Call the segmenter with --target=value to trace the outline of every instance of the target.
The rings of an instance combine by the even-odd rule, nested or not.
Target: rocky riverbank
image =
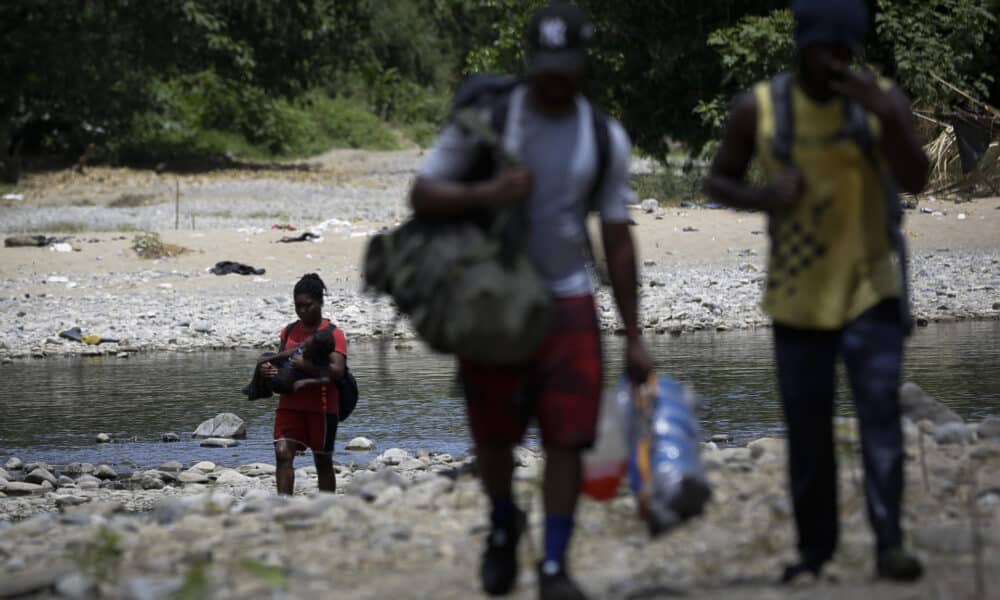
[[[206,349],[273,347],[280,329],[292,319],[289,294],[294,280],[233,277],[222,286],[218,276],[202,271],[182,271],[160,267],[135,272],[42,274],[0,280],[0,361],[72,354],[115,354],[145,351],[189,351]],[[770,322],[758,307],[764,278],[762,259],[751,250],[727,263],[686,263],[661,266],[651,259],[643,269],[641,299],[643,327],[648,335],[677,334],[699,330],[719,331],[766,327]],[[976,251],[941,251],[919,254],[912,259],[914,312],[920,324],[943,321],[1000,318],[1000,252]],[[404,321],[394,328],[395,311],[386,299],[376,299],[359,291],[361,283],[356,276],[328,278],[339,286],[333,291],[329,312],[351,340],[392,335],[401,339],[414,337]],[[611,333],[622,326],[609,289],[597,293],[602,329]],[[93,347],[58,337],[59,332],[73,327],[119,341]]]
[[[123,169],[95,168],[82,175],[70,171],[31,175],[13,200],[0,200],[0,230],[6,235],[29,232],[71,237],[61,251],[45,248],[0,248],[0,362],[33,357],[275,346],[279,330],[292,319],[291,287],[304,272],[318,271],[331,289],[327,313],[354,339],[386,336],[413,337],[405,322],[393,330],[394,312],[389,302],[362,294],[359,267],[369,235],[408,216],[405,195],[420,158],[418,152],[375,153],[338,150],[304,165],[184,176]],[[648,199],[632,210],[641,261],[641,323],[650,336],[700,330],[737,330],[770,325],[759,307],[767,247],[765,219],[759,215],[694,207],[662,208]],[[928,198],[918,210],[907,211],[905,226],[911,249],[914,310],[920,322],[1000,318],[1000,197],[957,205]],[[131,248],[136,230],[156,230],[166,242],[189,250],[178,257],[144,260]],[[258,276],[216,275],[207,272],[217,261],[238,261],[267,272]],[[609,289],[598,294],[602,328],[610,333],[621,327]],[[91,346],[58,338],[59,332],[73,327],[120,342]],[[312,231],[320,237],[312,242],[281,243],[281,237]],[[638,160],[633,171],[649,170],[649,165]],[[296,226],[295,232],[271,227]]]
[[[190,465],[171,463],[133,474],[113,474],[106,467],[80,464],[52,467],[9,460],[0,475],[0,597],[31,593],[33,597],[108,598],[466,598],[479,596],[475,573],[487,524],[485,500],[474,476],[474,458],[389,449],[367,464],[337,464],[338,494],[317,494],[314,469],[298,469],[295,498],[276,497],[272,465],[256,463],[229,470],[206,461]],[[720,439],[705,444],[703,458],[714,492],[704,515],[659,538],[651,540],[636,515],[636,502],[627,488],[607,504],[583,501],[571,558],[582,584],[597,598],[667,598],[681,594],[693,598],[995,598],[1000,581],[1000,418],[969,425],[911,385],[903,393],[907,480],[904,525],[908,542],[924,560],[928,575],[916,585],[897,586],[872,581],[872,538],[865,515],[856,427],[851,419],[837,419],[842,539],[837,557],[820,579],[785,588],[772,584],[783,563],[794,558],[794,533],[785,477],[785,445],[782,439],[762,438],[743,446],[730,446]],[[538,558],[541,527],[539,478],[544,458],[532,451],[517,450],[516,493],[520,504],[530,507],[530,534],[521,547],[522,574],[515,598],[534,598],[532,563]]]

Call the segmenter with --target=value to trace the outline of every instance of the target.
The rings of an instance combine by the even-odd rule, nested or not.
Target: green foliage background
[[[474,71],[519,72],[523,63],[521,47],[525,21],[539,0],[47,0],[5,0],[0,11],[0,140],[22,139],[24,154],[76,156],[92,142],[100,159],[119,163],[220,155],[261,158],[305,156],[336,146],[388,149],[412,142],[427,145],[447,114],[449,94],[461,76]],[[791,65],[794,54],[787,2],[776,0],[706,0],[700,1],[590,0],[581,2],[591,13],[598,28],[588,92],[624,122],[637,146],[650,155],[664,158],[672,149],[696,152],[717,134],[732,94]],[[1000,66],[1000,0],[870,0],[874,17],[865,59],[884,74],[900,81],[922,111],[944,112],[961,98],[939,80],[1000,105],[1000,86],[994,74]]]

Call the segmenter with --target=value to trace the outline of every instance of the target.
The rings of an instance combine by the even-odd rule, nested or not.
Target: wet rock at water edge
[[[180,462],[176,461],[169,461],[159,465],[158,470],[160,471],[176,473],[182,471],[184,467]]]
[[[218,475],[216,479],[216,484],[239,485],[244,485],[254,481],[254,479],[240,473],[236,470],[228,469]]]
[[[173,432],[166,432],[161,435],[161,441],[165,443],[171,443],[180,441],[180,437],[177,433]]]
[[[24,481],[27,483],[37,484],[41,485],[43,482],[47,482],[54,487],[59,483],[56,477],[46,469],[42,468],[35,468],[25,477]]]
[[[91,501],[91,498],[82,496],[68,495],[63,495],[54,497],[54,501],[57,507],[64,510],[67,507],[82,505]]]
[[[938,425],[946,423],[962,423],[962,419],[952,410],[932,397],[915,383],[907,382],[901,386],[899,395],[901,411],[907,417],[916,422],[927,419]]]
[[[21,482],[8,482],[1,491],[8,496],[23,496],[36,495],[44,493],[49,489],[43,485]]]
[[[214,448],[230,448],[239,445],[239,442],[231,438],[213,438],[203,439],[200,445],[203,447]]]
[[[989,439],[1000,438],[1000,417],[994,416],[989,416],[979,423],[977,429],[977,433],[981,439]]]
[[[936,426],[933,431],[934,440],[939,444],[967,444],[974,441],[974,435],[971,429],[961,422],[948,422]]]
[[[346,449],[352,451],[370,451],[375,449],[375,443],[371,440],[365,437],[355,437],[346,444]]]
[[[232,413],[221,413],[212,418],[201,423],[192,435],[195,438],[246,438],[246,426],[244,420],[238,416]]]
[[[380,455],[378,460],[386,465],[396,465],[401,463],[410,459],[411,455],[407,451],[397,448],[393,448],[388,450],[387,450]]]
[[[100,444],[111,443],[112,439],[110,435],[106,433],[100,433],[96,435],[95,441]]]
[[[275,466],[264,463],[252,463],[250,464],[241,466],[236,470],[240,473],[249,477],[256,477],[267,476],[275,474],[276,470]]]
[[[182,483],[208,483],[210,480],[206,474],[197,470],[190,470],[179,473],[178,480]]]
[[[18,457],[12,457],[4,463],[4,468],[9,471],[20,471],[23,467],[23,463]]]
[[[85,474],[90,474],[96,472],[96,467],[90,463],[77,463],[69,463],[62,471],[64,474],[76,477]]]
[[[210,461],[200,461],[191,467],[192,471],[193,470],[199,471],[203,473],[208,473],[212,472],[216,470],[217,466],[216,464]]]
[[[98,466],[96,471],[94,474],[98,479],[107,480],[112,480],[118,478],[118,473],[112,468],[109,465],[103,464]]]

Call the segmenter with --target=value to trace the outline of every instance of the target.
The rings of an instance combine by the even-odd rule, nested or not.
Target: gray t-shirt
[[[591,294],[593,287],[588,269],[589,255],[586,231],[586,209],[597,168],[598,157],[590,104],[579,96],[575,112],[555,118],[537,113],[528,107],[523,86],[512,93],[504,135],[504,147],[533,174],[533,188],[526,206],[529,230],[527,244],[528,252],[554,296],[562,298]],[[601,220],[606,223],[623,223],[629,220],[627,204],[632,198],[629,180],[630,141],[618,121],[609,119],[609,161],[597,202]],[[425,156],[420,172],[421,177],[458,180],[468,171],[476,157],[477,138],[454,125],[448,125]]]

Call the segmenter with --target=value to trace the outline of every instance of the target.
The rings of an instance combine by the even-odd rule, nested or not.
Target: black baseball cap
[[[587,51],[594,34],[594,26],[585,12],[575,4],[567,2],[555,2],[540,9],[532,16],[527,28],[527,67],[529,74],[548,73],[576,73],[583,70],[586,63]]]

